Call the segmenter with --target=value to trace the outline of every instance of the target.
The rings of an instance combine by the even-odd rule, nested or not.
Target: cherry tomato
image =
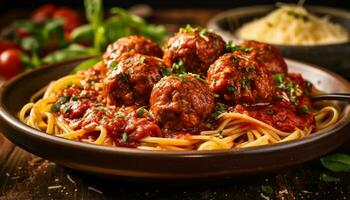
[[[19,27],[21,28],[17,28],[16,31],[16,36],[19,38],[24,38],[31,35],[30,34],[25,28]]]
[[[8,79],[20,73],[21,72],[22,62],[20,56],[21,58],[21,51],[17,49],[10,49],[3,51],[0,55],[0,71],[3,76],[7,79]]]
[[[56,8],[55,5],[51,4],[46,4],[39,7],[35,10],[33,12],[30,19],[32,22],[36,22],[38,23],[43,22],[49,19],[51,19]]]
[[[63,27],[65,32],[71,32],[74,28],[78,27],[81,23],[79,15],[73,10],[69,8],[65,7],[60,7],[54,12],[53,17],[53,19],[62,19],[63,21]]]
[[[19,49],[19,47],[15,43],[8,40],[4,40],[0,39],[0,54],[4,51],[8,49]]]

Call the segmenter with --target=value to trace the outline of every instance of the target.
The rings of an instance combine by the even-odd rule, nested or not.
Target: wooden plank
[[[15,199],[128,199],[165,199],[169,200],[182,199],[186,200],[195,199],[203,200],[210,199],[287,199],[339,199],[350,198],[350,174],[330,174],[341,177],[341,182],[337,184],[331,183],[325,183],[319,180],[319,177],[322,172],[330,173],[321,166],[318,159],[312,161],[304,164],[270,174],[251,177],[245,177],[237,180],[233,179],[226,180],[225,183],[220,180],[210,183],[202,182],[197,185],[173,188],[159,186],[154,186],[150,180],[150,184],[127,183],[117,180],[106,180],[63,167],[51,162],[33,155],[17,147],[0,135],[0,200]],[[263,194],[262,187],[271,187],[273,191],[272,194]],[[348,148],[350,141],[338,150],[349,154]]]

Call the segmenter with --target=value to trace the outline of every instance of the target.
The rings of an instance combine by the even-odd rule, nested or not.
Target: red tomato
[[[44,5],[39,7],[35,10],[33,12],[30,19],[32,22],[36,22],[38,23],[43,22],[49,19],[51,19],[56,8],[55,5],[51,4],[46,4]]]
[[[30,34],[25,28],[19,27],[21,28],[17,28],[16,31],[16,36],[19,38],[24,38],[31,35]]]
[[[53,15],[53,19],[62,19],[64,24],[63,25],[64,31],[67,32],[71,32],[74,28],[78,27],[81,23],[79,15],[73,10],[69,8],[65,7],[61,7],[57,9],[56,10]]]
[[[0,54],[4,51],[8,49],[19,49],[19,47],[15,43],[8,40],[6,40],[0,39]]]
[[[21,55],[21,51],[17,49],[10,49],[3,51],[0,55],[0,71],[3,76],[7,79],[8,79],[20,73],[21,71],[22,64],[20,56]]]

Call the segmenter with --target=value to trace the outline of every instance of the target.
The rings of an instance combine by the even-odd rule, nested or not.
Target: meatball
[[[268,71],[274,74],[279,73],[287,73],[288,69],[287,70],[287,65],[280,53],[279,49],[276,47],[272,45],[255,41],[246,41],[242,43],[241,42],[241,46],[245,46],[251,48],[250,52],[249,50],[250,55],[255,56],[258,60],[264,64]]]
[[[154,84],[158,82],[162,78],[161,73],[161,69],[166,67],[165,66],[161,59],[156,57],[143,55],[133,52],[125,53],[119,58],[113,62],[114,64],[110,66],[110,68],[104,80],[104,91],[107,97],[107,103],[110,105],[114,105],[118,106],[125,105],[127,106],[136,104],[137,105],[149,105],[149,98]]]
[[[152,41],[141,36],[131,35],[133,36],[129,36],[121,38],[116,41],[108,46],[106,51],[103,55],[103,60],[106,66],[109,66],[111,61],[118,59],[122,54],[127,52],[134,51],[134,52],[146,55],[153,56],[161,58],[163,54],[162,50],[158,47],[156,43],[152,42]]]
[[[275,91],[274,81],[272,76],[256,58],[247,53],[241,51],[237,51],[233,53],[226,53],[211,65],[209,69],[207,78],[212,92],[218,94],[221,99],[228,104],[231,105],[239,103],[251,104],[270,101]]]
[[[196,131],[200,130],[204,127],[203,122],[208,115],[213,112],[215,108],[214,97],[205,81],[199,79],[193,75],[181,74],[183,75],[172,75],[162,78],[154,87],[151,94],[150,103],[150,107],[151,113],[157,124],[166,129],[173,130],[181,130]]]
[[[203,75],[206,75],[208,69],[211,64],[220,56],[224,53],[225,43],[223,39],[218,34],[213,33],[206,30],[208,29],[188,28],[182,30],[169,39],[164,54],[163,59],[166,65],[171,66],[175,63],[182,61],[184,65],[186,71]]]

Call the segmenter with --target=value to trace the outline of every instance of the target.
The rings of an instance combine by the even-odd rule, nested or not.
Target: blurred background
[[[219,14],[227,10],[258,5],[275,5],[279,3],[300,3],[306,6],[312,5],[332,7],[340,10],[329,9],[325,10],[310,10],[317,15],[329,19],[333,22],[338,23],[346,29],[350,28],[350,4],[343,0],[309,0],[291,1],[251,0],[239,1],[235,0],[195,1],[182,0],[176,1],[151,0],[141,1],[134,0],[122,1],[116,1],[108,0],[102,1],[103,6],[100,10],[101,17],[97,16],[97,22],[88,18],[86,4],[91,5],[92,8],[101,6],[101,0],[61,0],[57,1],[39,0],[0,0],[0,48],[0,53],[7,49],[19,49],[16,51],[8,52],[0,58],[0,77],[10,78],[20,73],[46,64],[50,64],[82,56],[101,54],[106,49],[107,45],[124,36],[134,34],[138,34],[148,37],[161,45],[167,38],[187,24],[204,27]],[[348,41],[347,43],[328,47],[311,46],[287,47],[279,46],[283,56],[324,66],[350,79],[350,63],[344,55],[350,54],[350,46]],[[222,30],[214,30],[227,40],[233,39],[224,35],[224,31],[230,31],[230,35],[233,36],[232,24],[235,26],[263,16],[259,14],[243,13],[247,16],[235,19],[234,15],[238,11],[231,11],[222,24],[219,19],[215,22]],[[304,33],[309,31],[304,29]],[[97,1],[98,6],[94,5]]]
[[[124,8],[129,8],[138,4],[145,4],[150,5],[153,9],[152,15],[148,16],[148,20],[154,23],[177,24],[188,24],[186,23],[196,24],[204,26],[211,17],[223,10],[226,10],[231,8],[255,5],[260,4],[274,4],[277,2],[292,3],[296,3],[299,1],[285,0],[281,1],[263,0],[246,0],[242,1],[234,0],[205,0],[197,1],[179,0],[175,1],[153,0],[139,1],[135,0],[121,1],[109,0],[104,2],[104,7],[107,8],[118,6]],[[9,24],[12,18],[26,15],[39,6],[48,3],[53,3],[58,6],[67,6],[82,11],[84,10],[83,6],[84,6],[83,0],[61,0],[57,1],[41,0],[18,0],[14,1],[4,0],[0,0],[0,9],[1,13],[0,24],[2,26]],[[349,10],[350,8],[348,1],[342,0],[307,0],[304,5],[319,5],[336,7]]]

